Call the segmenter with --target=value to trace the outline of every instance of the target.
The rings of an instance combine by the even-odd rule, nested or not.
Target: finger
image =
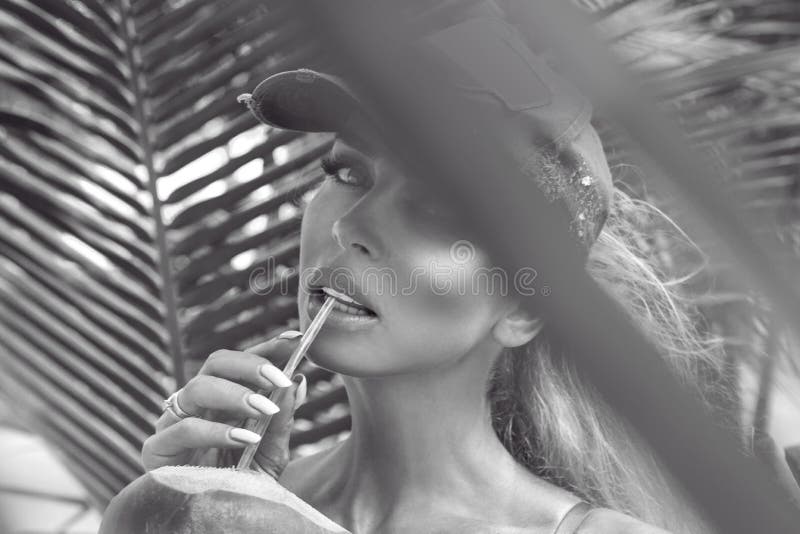
[[[272,346],[270,345],[273,341],[284,340],[299,340],[303,334],[296,330],[287,330],[276,336],[270,340],[256,344],[245,349],[244,351],[267,357],[270,353]]]
[[[175,424],[183,419],[175,414],[172,410],[167,409],[163,411],[163,412],[156,422],[155,425],[155,431],[158,433]]]
[[[145,441],[142,452],[142,460],[147,470],[164,465],[173,465],[185,463],[185,458],[194,450],[200,448],[242,448],[250,444],[257,443],[262,439],[259,435],[248,430],[198,418],[191,417],[182,420],[172,425],[163,431],[151,436]]]
[[[253,346],[246,351],[237,351],[222,349],[216,351],[210,355],[197,375],[209,375],[249,384],[255,386],[268,395],[275,387],[289,387],[291,382],[265,355],[276,361],[286,361],[296,347],[302,334],[297,331],[289,330],[272,339]],[[157,433],[182,420],[168,409],[158,419],[155,426]],[[267,405],[262,401],[256,400],[263,406]]]
[[[259,468],[277,479],[290,460],[289,443],[294,420],[294,412],[302,403],[305,399],[307,388],[307,382],[303,374],[297,374],[293,386],[284,390],[280,390],[275,398],[276,402],[281,409],[271,420],[255,458],[255,463]]]
[[[261,349],[268,356],[242,351],[223,349],[212,352],[198,374],[210,375],[253,386],[259,389],[270,391],[276,387],[289,387],[292,383],[273,362],[286,362],[300,341],[285,339],[275,339],[267,342],[271,347],[268,351]]]
[[[267,358],[277,367],[283,369],[294,351],[300,343],[303,333],[295,330],[287,330],[271,340],[257,344],[246,349],[246,352],[256,354]],[[288,343],[280,343],[283,341],[288,341]]]
[[[251,389],[235,382],[214,376],[208,375],[197,375],[189,381],[179,393],[177,401],[181,408],[192,415],[197,416],[204,410],[213,410],[245,418],[259,417],[265,415],[274,415],[280,408],[265,396],[255,392]]]
[[[244,426],[247,420],[251,418],[250,416],[244,417],[239,417],[232,415],[226,417],[221,414],[213,414],[213,418],[206,410],[197,416],[200,418],[221,422],[233,426]],[[167,428],[184,419],[183,417],[179,417],[169,410],[166,410],[155,423],[155,429],[156,433],[164,431]]]

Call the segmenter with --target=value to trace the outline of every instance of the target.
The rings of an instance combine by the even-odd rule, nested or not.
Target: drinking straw
[[[283,370],[284,375],[291,379],[301,360],[305,355],[308,348],[315,338],[333,307],[336,301],[333,297],[328,296],[320,309],[301,338],[299,343],[287,362]],[[245,448],[236,468],[237,470],[250,469],[255,454],[261,442],[249,445]],[[263,438],[271,420],[272,414],[251,419],[248,428]],[[269,398],[274,402],[284,389],[274,388]]]

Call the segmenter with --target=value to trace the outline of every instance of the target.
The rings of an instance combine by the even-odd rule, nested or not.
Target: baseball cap
[[[595,241],[607,218],[613,196],[612,178],[600,139],[591,122],[592,108],[588,100],[530,49],[512,26],[498,16],[476,16],[420,38],[438,52],[441,67],[459,93],[493,107],[507,120],[517,124],[515,131],[531,132],[530,138],[509,137],[506,141],[517,145],[512,148],[524,173],[535,181],[550,202],[556,202],[569,211],[572,234],[587,248]],[[306,132],[340,132],[354,115],[367,113],[354,87],[339,75],[303,68],[276,73],[260,82],[253,91],[238,97],[261,123],[278,128]]]

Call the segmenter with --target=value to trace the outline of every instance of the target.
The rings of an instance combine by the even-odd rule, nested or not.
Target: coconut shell
[[[189,466],[165,466],[146,473],[128,485],[111,501],[104,514],[99,534],[216,534],[228,532],[262,534],[339,534],[348,532],[282,486],[271,476],[254,472],[239,471],[232,469]]]

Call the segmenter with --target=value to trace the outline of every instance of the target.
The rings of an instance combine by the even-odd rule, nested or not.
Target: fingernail
[[[295,402],[297,406],[298,406],[304,402],[307,394],[307,382],[306,378],[302,373],[294,374],[292,381],[298,384],[298,386],[295,392]]]
[[[258,394],[250,394],[247,399],[248,404],[263,414],[268,415],[272,415],[280,411],[279,407],[265,396]]]
[[[229,431],[229,435],[232,440],[242,443],[249,444],[255,444],[260,442],[261,438],[259,435],[251,431],[241,428],[234,428]]]
[[[292,381],[287,377],[277,368],[270,364],[265,364],[260,367],[260,373],[271,382],[278,387],[288,387],[292,385]]]
[[[294,330],[289,330],[282,332],[278,337],[278,339],[295,339],[302,336],[302,332],[301,332]]]

